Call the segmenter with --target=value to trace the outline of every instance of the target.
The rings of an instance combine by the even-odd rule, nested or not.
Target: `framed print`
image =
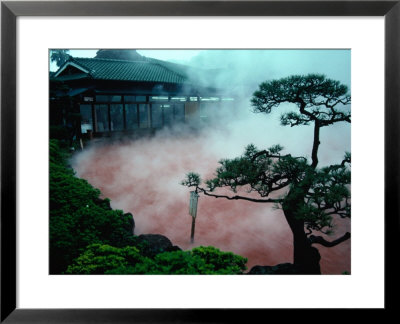
[[[397,284],[391,253],[398,232],[399,94],[399,5],[398,1],[130,1],[120,2],[2,1],[1,92],[2,185],[1,212],[1,320],[7,322],[165,322],[234,321],[239,309],[249,316],[271,309],[320,308],[392,309],[394,302],[390,296]],[[283,226],[257,218],[261,211],[250,204],[247,210],[220,202],[226,200],[269,203],[282,209],[294,238],[294,264],[283,263],[286,251],[273,248]],[[241,104],[241,92],[245,91],[240,80],[253,80],[249,94],[254,112],[259,112],[248,128],[239,114],[228,120],[223,112]],[[273,121],[288,126],[315,125],[314,132],[285,135],[266,122],[257,126],[266,113],[274,116]],[[102,190],[104,197],[66,171],[62,154],[79,151],[70,162],[77,174]],[[265,139],[257,130],[267,130],[270,141],[287,137],[291,154],[278,145],[257,148]],[[320,137],[320,128],[339,122],[349,123],[352,117],[352,128],[334,128],[328,137]],[[312,245],[348,247],[339,254],[321,254]],[[283,102],[293,102],[299,109],[299,114],[286,109],[281,117],[272,114]],[[330,287],[326,298],[313,300],[309,286]],[[340,161],[318,170],[318,162],[330,161],[338,151],[348,151]],[[307,163],[300,150],[309,134],[314,139]],[[202,131],[219,123],[236,127],[236,132]],[[59,215],[75,215],[66,201],[78,204],[79,217],[60,222]],[[209,217],[204,206],[206,195],[217,198],[206,208],[231,224]],[[342,229],[328,215],[348,220],[351,209],[352,220]],[[71,194],[54,200],[51,195],[68,185]],[[61,138],[67,151],[60,155],[58,146],[48,138]],[[79,236],[69,235],[65,228],[73,223],[79,228]],[[160,206],[154,222],[145,222],[154,206]],[[168,215],[177,214],[187,209],[185,222]],[[249,271],[263,276],[248,276],[241,255],[245,256]],[[211,168],[191,162],[212,159]],[[329,240],[331,226],[343,232]],[[296,240],[300,228],[309,245]],[[213,173],[215,178],[201,185],[198,173],[207,180]],[[170,197],[178,195],[187,201],[182,205]],[[184,242],[175,233],[187,229]],[[250,196],[243,197],[239,187],[244,185]],[[74,53],[85,50],[92,53],[85,57]],[[49,70],[49,59],[60,63]],[[240,153],[231,143],[247,149]],[[107,146],[109,137],[118,145]],[[131,183],[137,183],[141,190],[135,191]],[[256,242],[251,250],[248,236]],[[127,143],[127,133],[136,141]],[[319,151],[326,142],[329,150]],[[183,65],[185,55],[191,66]],[[351,177],[347,164],[353,163]],[[271,263],[262,263],[267,254]],[[174,171],[179,177],[167,178]],[[207,74],[198,72],[208,66]],[[289,194],[279,191],[289,187]]]

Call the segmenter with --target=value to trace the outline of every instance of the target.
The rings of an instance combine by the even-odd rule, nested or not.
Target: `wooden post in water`
[[[189,213],[192,217],[191,238],[191,243],[194,243],[195,223],[195,220],[197,215],[197,211],[198,199],[199,196],[196,191],[192,191],[191,190],[190,195]]]
[[[192,220],[191,233],[191,243],[194,243],[194,239],[195,227],[195,219],[193,216]]]

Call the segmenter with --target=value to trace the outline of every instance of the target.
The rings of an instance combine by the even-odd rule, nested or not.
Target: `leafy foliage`
[[[235,254],[231,252],[222,252],[218,249],[212,246],[205,247],[201,246],[196,248],[192,249],[192,254],[201,258],[208,264],[213,265],[213,272],[221,274],[239,274],[246,270],[246,265],[247,259]]]
[[[75,177],[73,171],[65,165],[64,157],[56,141],[51,139],[50,144],[50,263],[51,273],[60,273],[90,244],[99,243],[122,247],[134,243],[134,238],[132,232],[132,219],[120,210],[112,210],[109,205],[109,199],[99,199],[100,191],[92,187],[86,180]]]
[[[74,260],[73,264],[69,266],[66,272],[68,274],[104,274],[119,273],[123,274],[128,273],[135,273],[133,266],[138,263],[144,262],[146,258],[141,255],[136,247],[132,246],[128,246],[123,248],[119,248],[108,245],[94,244],[90,244],[86,249],[79,257]]]
[[[56,62],[56,64],[59,68],[62,65],[70,58],[69,51],[68,49],[55,49],[50,51],[50,59],[52,62]]]
[[[88,247],[68,268],[66,273],[71,274],[241,274],[246,268],[247,259],[229,252],[222,252],[216,248],[212,247],[199,247],[195,248],[191,251],[181,251],[165,252],[158,254],[153,258],[143,256],[137,247],[130,246],[123,248],[118,248],[107,245],[93,244]]]
[[[191,187],[192,186],[196,186],[200,185],[201,181],[201,180],[200,176],[196,173],[192,172],[189,172],[186,176],[186,177],[181,183],[182,185]]]
[[[294,104],[299,108],[299,112],[289,112],[282,115],[281,120],[282,125],[296,126],[297,125],[308,125],[310,122],[318,120],[322,126],[330,125],[339,121],[346,121],[350,122],[351,115],[345,106],[350,104],[351,100],[347,86],[340,83],[339,81],[328,79],[323,75],[315,74],[304,75],[297,75],[277,80],[268,81],[261,83],[258,90],[254,92],[251,102],[255,112],[270,113],[274,107],[280,106],[283,103],[290,103]]]
[[[212,192],[221,187],[229,187],[234,192],[238,192],[238,187],[247,188],[247,193],[257,192],[261,198],[269,196],[273,192],[288,187],[292,191],[290,196],[280,192],[280,197],[275,201],[295,211],[297,219],[302,219],[308,229],[321,230],[326,227],[333,228],[332,215],[338,215],[343,218],[350,217],[350,192],[349,187],[351,179],[350,170],[344,165],[334,165],[316,170],[310,167],[305,158],[295,158],[289,155],[275,157],[267,151],[260,151],[253,145],[249,145],[242,156],[238,158],[222,160],[214,178],[206,180],[207,190]],[[305,185],[308,193],[304,194]],[[304,197],[299,200],[299,196]]]
[[[237,158],[231,159],[224,159],[219,161],[220,167],[217,168],[215,177],[205,181],[208,190],[212,192],[219,187],[229,187],[233,192],[237,192],[237,188],[246,186],[248,193],[255,191],[262,197],[266,197],[272,192],[281,189],[290,183],[297,182],[303,179],[308,166],[305,158],[295,158],[289,155],[280,156],[280,151],[284,148],[279,145],[275,145],[266,150],[259,150],[255,145],[251,144],[247,146],[243,155]],[[195,187],[200,185],[201,181],[193,181],[193,178],[200,179],[200,176],[191,172],[181,184],[191,187]]]

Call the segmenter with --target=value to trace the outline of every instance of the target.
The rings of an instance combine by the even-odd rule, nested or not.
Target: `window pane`
[[[152,104],[152,110],[151,108],[152,118],[151,120],[152,124],[152,128],[161,128],[163,120],[162,119],[162,106],[164,105],[158,104]]]
[[[164,104],[166,105],[162,105],[163,114],[164,120],[164,126],[172,126],[174,121],[174,113],[173,106],[168,104]]]
[[[125,103],[126,102],[146,102],[146,96],[139,96],[128,95],[124,96]]]
[[[140,128],[147,128],[149,127],[148,108],[149,106],[146,104],[139,104],[139,114]]]
[[[124,129],[123,118],[123,105],[121,104],[112,104],[110,105],[111,123],[111,130],[114,131],[119,131]]]
[[[212,118],[212,114],[213,110],[217,109],[216,104],[211,102],[202,102],[200,105],[200,119],[203,121],[208,121]]]
[[[121,102],[121,96],[119,95],[112,95],[114,96],[110,96],[110,101],[113,102]]]
[[[136,100],[136,96],[127,95],[125,96],[124,97],[125,102],[135,102]]]
[[[97,95],[96,98],[96,102],[121,102],[121,100],[122,96],[118,95]]]
[[[202,102],[200,105],[200,117],[204,118],[205,117],[209,117],[210,115],[211,109],[213,105],[214,104],[206,103]]]
[[[125,104],[126,116],[126,123],[127,129],[137,129],[138,127],[138,119],[137,108],[137,104]]]
[[[88,132],[86,131],[88,130],[92,130],[92,110],[91,105],[80,105],[81,123],[81,131],[83,134]]]
[[[96,96],[96,102],[108,102],[108,96],[106,95],[100,95]]]
[[[108,109],[108,105],[103,104],[101,105],[95,105],[96,114],[97,122],[97,131],[100,132],[109,131]]]
[[[139,102],[146,102],[146,96],[136,96],[136,101]]]
[[[183,123],[185,120],[185,113],[184,104],[175,104],[174,107],[174,117],[175,123]]]

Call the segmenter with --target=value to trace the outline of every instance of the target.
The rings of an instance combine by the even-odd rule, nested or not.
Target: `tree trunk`
[[[294,255],[293,260],[296,271],[300,274],[321,274],[319,262],[321,258],[318,250],[310,245],[312,244],[307,237],[304,230],[304,221],[296,219],[294,214],[289,211],[284,211],[285,217],[292,231],[293,235],[293,239]]]

